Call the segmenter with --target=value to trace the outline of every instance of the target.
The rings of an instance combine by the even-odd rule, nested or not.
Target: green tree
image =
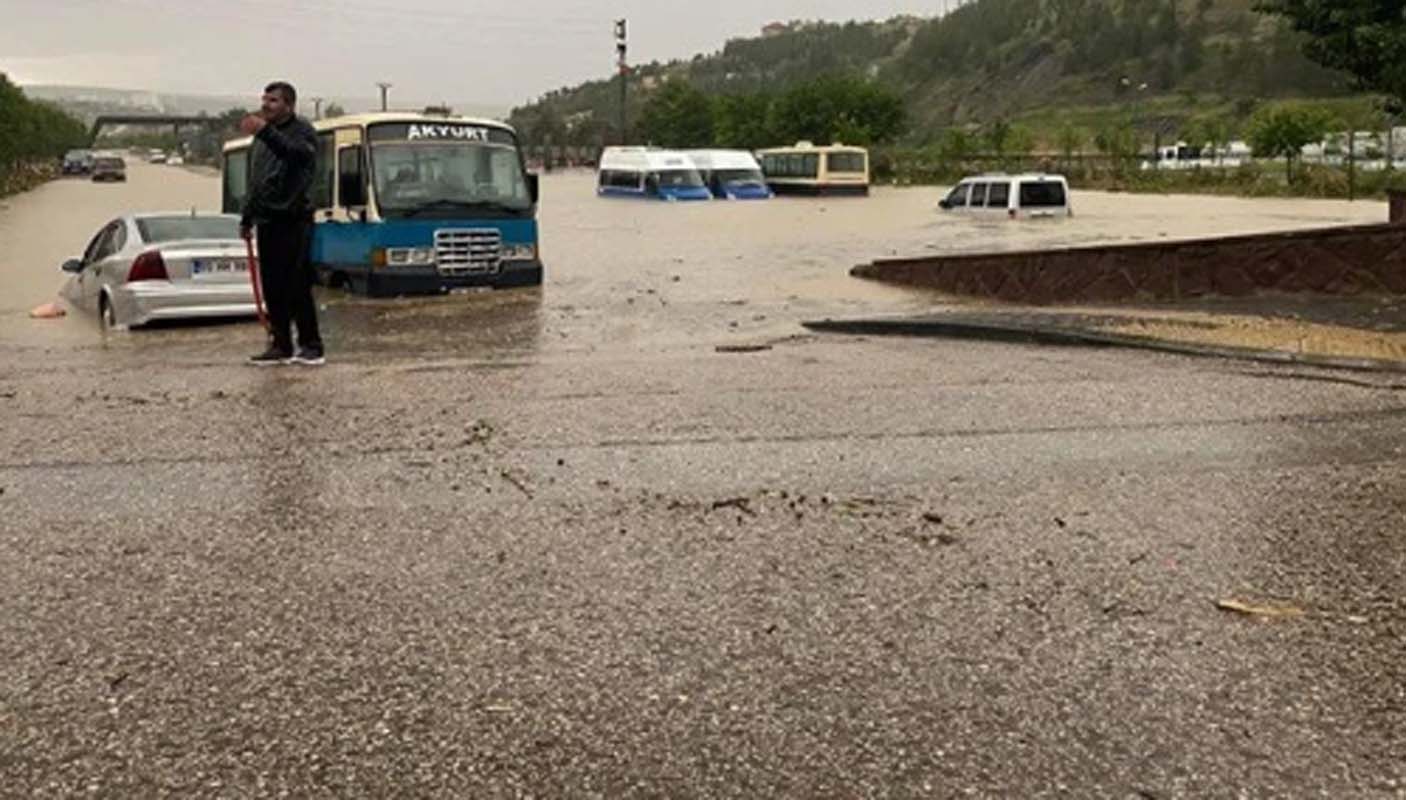
[[[1082,151],[1088,142],[1089,137],[1087,131],[1066,122],[1057,132],[1057,143],[1064,160],[1067,164],[1072,161],[1074,155]]]
[[[0,192],[4,189],[10,175],[23,165],[39,163],[58,159],[68,149],[83,147],[87,144],[88,132],[82,122],[53,105],[31,100],[1,72],[0,75]]]
[[[772,103],[768,117],[768,126],[775,139],[783,143],[806,140],[822,143],[841,141],[852,144],[865,145],[892,141],[903,131],[906,119],[902,99],[888,89],[858,78],[830,75],[794,87],[780,96]]]
[[[1256,7],[1260,11],[1277,15],[1287,19],[1294,30],[1309,35],[1303,51],[1312,60],[1326,67],[1347,72],[1361,89],[1383,93],[1391,97],[1398,111],[1406,102],[1406,0],[1261,0]]]
[[[1322,140],[1330,124],[1330,116],[1318,108],[1296,103],[1282,103],[1262,108],[1250,120],[1248,132],[1249,143],[1258,157],[1285,158],[1286,180],[1292,185],[1294,179],[1293,166],[1300,157],[1304,146]]]
[[[753,150],[786,143],[776,138],[768,125],[768,120],[772,99],[768,94],[727,95],[717,98],[714,103],[714,132],[716,143],[723,147],[749,149]]]
[[[330,102],[324,110],[323,115],[324,118],[329,119],[347,115],[345,109],[340,105],[334,102]]]
[[[654,93],[645,104],[640,117],[640,133],[648,143],[666,147],[705,147],[714,144],[714,105],[708,96],[685,81],[674,80],[668,82]]]

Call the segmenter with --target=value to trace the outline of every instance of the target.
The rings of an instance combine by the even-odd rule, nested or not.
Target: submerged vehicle
[[[95,182],[126,182],[126,163],[120,156],[106,155],[95,157],[91,174],[91,180]]]
[[[775,196],[767,184],[760,165],[750,152],[743,150],[717,149],[701,149],[684,151],[694,162],[703,180],[716,199],[767,199]]]
[[[870,182],[868,151],[864,148],[839,144],[817,146],[807,141],[801,141],[792,147],[772,148],[759,151],[762,166],[768,185],[778,194],[823,195],[868,195]]]
[[[633,197],[672,201],[711,199],[713,195],[705,184],[693,159],[683,152],[649,147],[629,147],[618,146],[604,148],[598,168],[597,195],[607,197]]]
[[[239,234],[239,218],[235,215],[182,213],[134,213],[112,220],[94,235],[82,256],[63,263],[63,271],[74,275],[65,292],[75,306],[98,314],[105,327],[138,326],[158,320],[254,316],[256,311],[248,269],[246,247]]]
[[[1068,185],[1065,176],[1050,174],[1028,174],[1008,175],[1001,172],[963,178],[938,205],[945,210],[962,213],[1006,215],[1010,218],[1043,218],[1072,216]]]
[[[81,149],[74,149],[65,153],[61,165],[61,171],[63,175],[86,175],[91,173],[94,167],[95,157],[91,150]]]
[[[469,287],[506,287],[540,285],[543,278],[536,217],[539,188],[537,175],[527,172],[515,130],[497,121],[410,113],[375,113],[317,121],[317,162],[311,196],[315,226],[310,253],[320,283],[374,296],[433,294]],[[226,144],[222,160],[223,210],[239,214],[248,188],[250,137]]]

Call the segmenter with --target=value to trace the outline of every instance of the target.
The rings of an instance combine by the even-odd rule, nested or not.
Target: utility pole
[[[617,57],[617,63],[620,81],[620,106],[619,110],[620,142],[623,145],[627,143],[627,95],[628,73],[629,69],[627,59],[627,22],[625,18],[615,20],[615,34]]]
[[[313,97],[311,99],[314,104],[314,120],[320,120],[322,117],[321,111],[324,98],[320,97]]]
[[[383,112],[388,110],[388,91],[394,85],[387,82],[379,82],[375,85],[379,87],[381,95],[381,109]]]

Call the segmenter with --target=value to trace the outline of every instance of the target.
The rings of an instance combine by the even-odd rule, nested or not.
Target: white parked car
[[[184,165],[184,160],[182,156],[173,154],[167,157],[165,163],[172,166]]]
[[[1033,174],[1010,175],[998,173],[963,178],[938,205],[948,211],[984,215],[1003,215],[1012,218],[1066,217],[1072,215],[1067,179],[1063,175]]]
[[[82,257],[67,261],[61,268],[73,276],[63,293],[72,305],[97,313],[106,327],[136,326],[163,319],[255,316],[256,310],[249,276],[246,245],[240,237],[236,215],[185,212],[125,215],[108,223],[92,238]]]

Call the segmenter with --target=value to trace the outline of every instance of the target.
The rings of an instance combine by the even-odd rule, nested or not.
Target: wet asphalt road
[[[681,262],[650,241],[648,211],[583,198],[546,213],[549,283],[543,290],[383,304],[326,296],[332,360],[324,369],[253,370],[237,364],[260,340],[249,323],[103,335],[83,316],[48,323],[0,314],[0,796],[858,797],[1406,797],[1406,392],[1386,380],[1123,352],[802,335],[794,319],[853,308],[900,310],[932,300],[831,278],[824,253],[778,233],[763,244],[770,258],[793,253],[755,289],[737,267],[706,273],[712,239],[686,242]],[[1256,619],[1217,610],[1217,599],[1302,608],[1304,616]],[[872,198],[897,219],[906,205],[897,193]],[[818,206],[776,206],[764,213],[801,219]],[[717,353],[717,344],[769,344],[757,353]],[[723,239],[712,256],[720,263],[746,249]],[[840,229],[848,249],[868,245]]]

